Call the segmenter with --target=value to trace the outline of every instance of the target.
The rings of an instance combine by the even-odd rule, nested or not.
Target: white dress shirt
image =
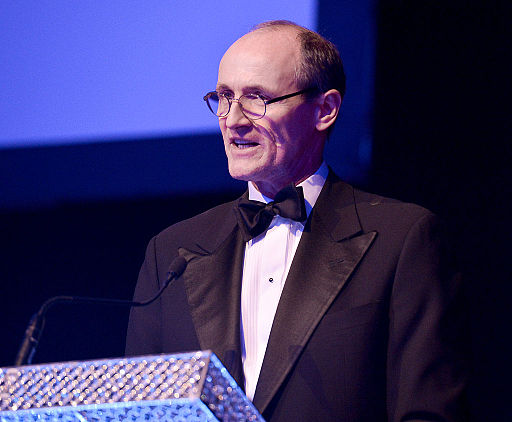
[[[254,395],[275,314],[287,276],[304,228],[304,222],[298,222],[275,215],[267,231],[252,239],[246,243],[242,278],[241,309],[242,357],[245,379],[245,389],[247,397],[252,400]],[[303,187],[307,215],[308,217],[318,197],[327,177],[328,168],[324,161],[317,172],[298,185]],[[267,203],[273,200],[261,194],[250,181],[248,182],[249,199]]]

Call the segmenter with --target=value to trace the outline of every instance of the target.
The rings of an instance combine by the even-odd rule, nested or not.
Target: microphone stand
[[[154,297],[142,302],[133,301],[118,299],[72,296],[59,296],[53,297],[44,302],[37,313],[33,315],[28,325],[21,345],[15,360],[15,366],[27,365],[31,364],[44,328],[45,318],[46,313],[53,305],[63,303],[80,303],[93,304],[116,305],[135,307],[146,306],[152,303],[159,298],[165,289],[167,288],[171,281],[179,277],[184,272],[187,265],[185,258],[178,256],[170,264],[166,279],[163,285]]]

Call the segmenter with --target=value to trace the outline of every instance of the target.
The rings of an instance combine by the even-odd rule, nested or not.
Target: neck
[[[293,183],[296,186],[301,183],[312,175],[317,171],[320,166],[322,162],[321,162],[311,170],[305,173],[299,177],[290,177],[283,179],[278,183],[274,183],[251,181],[251,182],[256,189],[265,196],[272,199],[275,198],[276,194],[285,187]]]

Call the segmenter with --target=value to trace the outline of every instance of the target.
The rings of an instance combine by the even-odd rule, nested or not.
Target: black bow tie
[[[257,236],[267,230],[274,216],[277,215],[297,221],[304,221],[307,217],[303,192],[302,187],[296,187],[292,184],[284,188],[276,194],[274,201],[267,204],[257,201],[250,200],[243,197],[239,199],[235,207],[235,212],[238,224],[243,234],[245,242]]]

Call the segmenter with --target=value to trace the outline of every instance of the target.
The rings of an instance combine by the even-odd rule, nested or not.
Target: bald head
[[[296,32],[289,29],[277,31],[265,29],[261,29],[244,35],[229,47],[222,59],[219,68],[219,75],[228,73],[228,68],[238,67],[238,78],[256,87],[265,79],[267,83],[266,87],[274,97],[284,91],[289,92],[296,87],[296,70],[300,63],[300,49],[296,37]]]
[[[342,61],[339,53],[335,45],[317,33],[306,28],[289,21],[283,20],[275,20],[261,23],[255,26],[251,32],[263,30],[278,32],[283,31],[288,31],[296,37],[296,41],[300,52],[300,61],[296,71],[296,78],[298,86],[303,88],[310,87],[316,87],[320,92],[324,92],[330,89],[335,89],[344,97],[346,86],[346,79]]]

